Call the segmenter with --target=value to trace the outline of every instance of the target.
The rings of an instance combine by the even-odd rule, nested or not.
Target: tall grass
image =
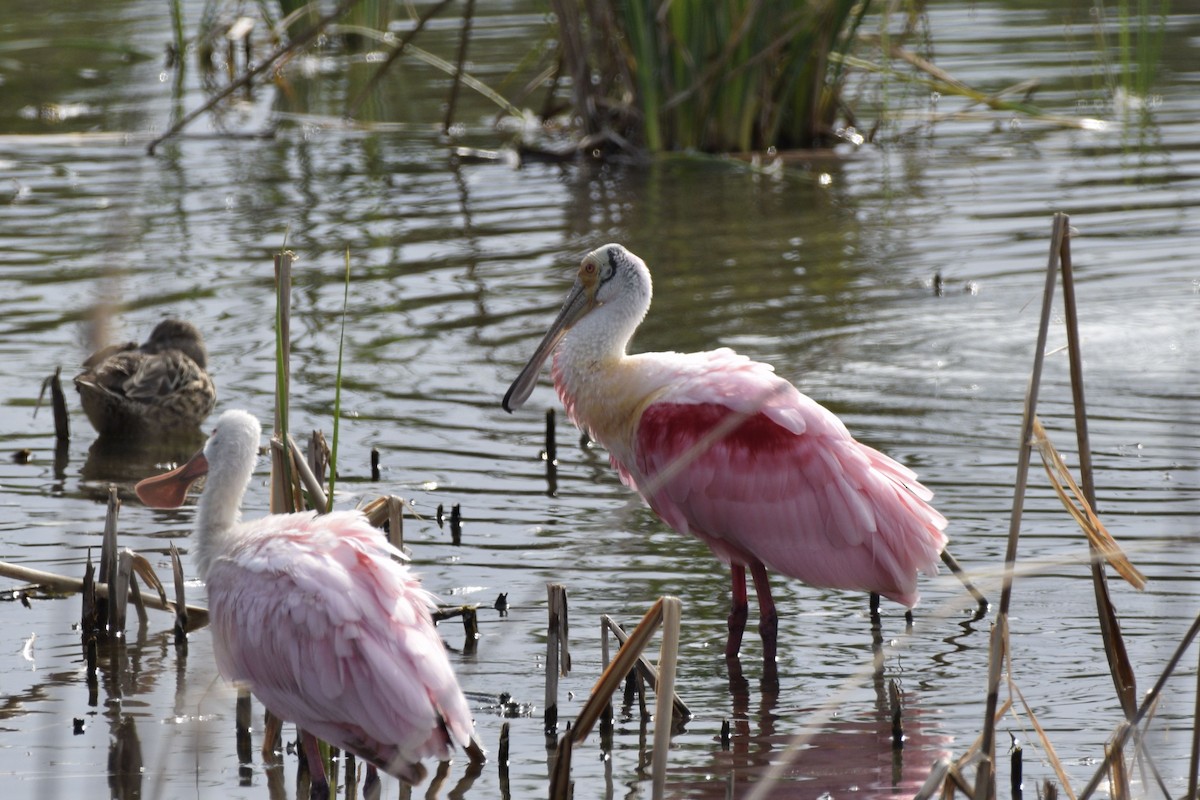
[[[822,146],[832,140],[840,100],[842,76],[839,68],[830,69],[830,53],[844,51],[868,5],[850,0],[731,0],[719,4],[703,0],[582,0],[552,0],[562,40],[564,67],[572,77],[575,107],[588,136],[656,151],[686,149],[719,152]]]

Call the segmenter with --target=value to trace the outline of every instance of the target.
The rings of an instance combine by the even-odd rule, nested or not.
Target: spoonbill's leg
[[[764,664],[773,670],[776,663],[778,619],[776,608],[771,595],[766,567],[761,562],[756,560],[751,565],[751,572],[754,583],[760,611],[760,624],[759,629],[763,644],[763,652]]]
[[[748,616],[748,600],[745,569],[743,565],[731,564],[732,581],[731,592],[731,610],[728,620],[729,635],[726,648],[726,658],[735,658],[739,654],[743,635]]]
[[[306,731],[302,731],[302,746],[307,760],[311,787],[310,794],[311,800],[329,800],[329,787],[317,738]]]
[[[374,765],[368,762],[366,776],[363,788],[363,796],[365,800],[379,800],[381,793],[381,784],[377,770]]]

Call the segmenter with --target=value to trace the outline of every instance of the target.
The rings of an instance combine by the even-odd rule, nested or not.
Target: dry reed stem
[[[548,613],[545,698],[544,707],[544,728],[547,736],[556,736],[557,720],[557,698],[559,677],[568,675],[570,668],[570,662],[568,638],[568,613],[566,589],[564,585],[550,582],[547,586],[548,600]]]
[[[658,670],[643,653],[638,656],[635,666],[639,673],[650,685],[652,690],[659,693],[659,683]],[[602,630],[606,633],[610,631],[617,639],[619,644],[623,646],[630,636],[617,622],[607,615],[602,615],[601,620]],[[693,715],[688,707],[676,693],[672,692],[672,700],[675,717],[682,722],[691,719]],[[604,661],[607,665],[607,654]]]
[[[1125,765],[1122,743],[1124,739],[1118,738],[1112,742],[1106,743],[1105,748],[1106,760],[1109,767],[1109,777],[1110,797],[1114,800],[1127,800],[1130,796],[1129,780]],[[1129,723],[1121,723],[1125,726]]]
[[[1054,215],[1052,238],[1046,271],[1041,314],[1034,354],[1034,362],[1028,386],[1018,450],[1018,463],[1006,550],[999,611],[990,644],[988,685],[981,751],[984,757],[977,774],[974,795],[975,800],[990,800],[995,794],[994,746],[995,742],[995,723],[999,689],[1000,666],[1008,649],[1007,639],[996,631],[1006,631],[1025,494],[1031,458],[1031,441],[1047,341],[1054,290],[1062,246],[1067,233],[1068,216],[1060,212]]]
[[[175,626],[176,644],[186,643],[186,633],[188,629],[188,610],[186,604],[184,581],[184,574],[181,560],[177,547],[172,543],[170,547],[175,594],[176,621]]]
[[[658,667],[658,683],[655,689],[656,695],[655,728],[651,771],[653,800],[662,800],[665,796],[667,769],[672,729],[672,702],[678,657],[681,609],[681,601],[675,596],[662,597],[663,605],[662,634]]]
[[[1006,681],[1011,696],[1015,695],[1019,700],[1027,717],[1038,735],[1042,748],[1050,762],[1060,782],[1071,800],[1075,800],[1075,795],[1065,770],[1049,738],[1033,710],[1024,697],[1013,677],[1013,665],[1011,653],[1006,651],[1005,656],[1007,667]],[[1007,618],[1003,623],[1007,626]]]
[[[1200,631],[1200,616],[1196,617],[1180,642],[1154,685],[1147,693],[1133,717],[1119,726],[1113,740],[1119,749],[1123,748],[1126,741],[1134,733],[1143,720],[1155,706],[1168,678],[1172,676],[1178,666],[1182,656]],[[1079,795],[1079,800],[1088,800],[1098,787],[1108,768],[1108,756]]]
[[[329,501],[319,480],[312,470],[307,460],[302,457],[300,448],[289,432],[288,437],[289,448],[293,463],[300,480],[309,493],[310,505],[320,514],[325,514],[330,510]],[[272,446],[277,443],[273,439]]]
[[[396,496],[390,495],[385,498],[386,502],[389,542],[398,550],[403,551],[404,546],[403,531],[403,500]]]
[[[580,712],[569,736],[577,742],[585,738],[601,714],[608,698],[619,688],[625,677],[632,669],[662,620],[663,599],[659,598],[647,612],[592,688],[589,698]]]
[[[1084,499],[1090,508],[1095,508],[1096,502],[1082,373],[1082,359],[1077,310],[1074,289],[1073,265],[1070,247],[1070,229],[1062,243],[1060,255],[1063,284],[1063,295],[1076,432]],[[1117,696],[1127,719],[1131,719],[1137,708],[1136,677],[1122,637],[1119,618],[1111,600],[1105,570],[1094,556],[1091,565],[1094,589],[1102,638]],[[1089,548],[1094,555],[1098,550],[1089,538]]]
[[[1097,557],[1104,559],[1135,589],[1142,590],[1145,586],[1145,576],[1128,559],[1119,545],[1097,516],[1059,453],[1050,441],[1040,419],[1034,418],[1034,443],[1042,458],[1044,467],[1053,489],[1067,510],[1084,532]]]
[[[282,437],[288,430],[290,386],[290,300],[294,254],[289,251],[282,251],[274,257],[277,310],[276,352],[277,356],[276,370],[277,376],[274,422],[275,437]],[[273,445],[271,449],[271,490],[269,510],[272,514],[299,511],[291,486],[291,459],[283,456]]]

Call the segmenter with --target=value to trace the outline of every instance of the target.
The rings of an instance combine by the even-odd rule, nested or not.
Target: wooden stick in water
[[[0,577],[6,577],[36,585],[46,587],[51,590],[61,592],[83,592],[85,587],[82,579],[51,573],[5,562],[0,562]],[[204,607],[189,605],[187,609],[191,626],[188,630],[194,630],[207,624],[209,612]],[[165,602],[154,595],[144,598],[145,606],[155,609],[175,612],[174,604]],[[107,598],[109,593],[108,586],[96,583],[93,587],[97,598]]]
[[[547,736],[557,736],[557,693],[560,674],[565,677],[570,669],[568,649],[567,599],[565,585],[552,583],[547,585],[548,599],[548,614],[544,727],[544,731]]]
[[[117,521],[121,504],[115,485],[109,485],[108,490],[108,499],[97,583],[108,588],[114,582],[118,561],[117,538]],[[103,595],[98,595],[97,608],[97,634],[102,637],[112,630],[111,623],[113,595],[106,591]]]
[[[69,440],[70,436],[69,425],[69,417],[61,384],[61,367],[56,367],[54,375],[50,380],[51,397],[53,414],[55,425],[56,439],[61,442]]]
[[[172,543],[170,549],[175,595],[176,619],[174,633],[176,647],[181,648],[186,652],[187,640],[186,634],[188,629],[188,609],[186,603],[183,568],[177,547]]]

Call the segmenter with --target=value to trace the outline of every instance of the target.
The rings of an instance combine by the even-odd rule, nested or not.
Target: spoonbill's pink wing
[[[319,737],[377,763],[400,777],[413,778],[408,766],[424,758],[447,759],[452,743],[467,746],[472,728],[469,711],[428,611],[433,601],[406,567],[392,560],[393,550],[357,511],[323,515],[274,515],[241,530],[242,541],[211,566],[207,583],[211,607],[221,611],[211,619],[218,669],[227,680],[246,683],[269,710]]]
[[[670,388],[642,412],[635,435],[636,470],[628,473],[654,510],[675,529],[700,536],[725,560],[742,561],[747,555],[762,561],[768,568],[816,586],[875,591],[910,607],[917,602],[916,570],[935,574],[944,538],[945,519],[925,501],[931,496],[912,471],[883,454],[854,440],[835,416],[760,365],[735,356],[737,369],[693,373]]]

